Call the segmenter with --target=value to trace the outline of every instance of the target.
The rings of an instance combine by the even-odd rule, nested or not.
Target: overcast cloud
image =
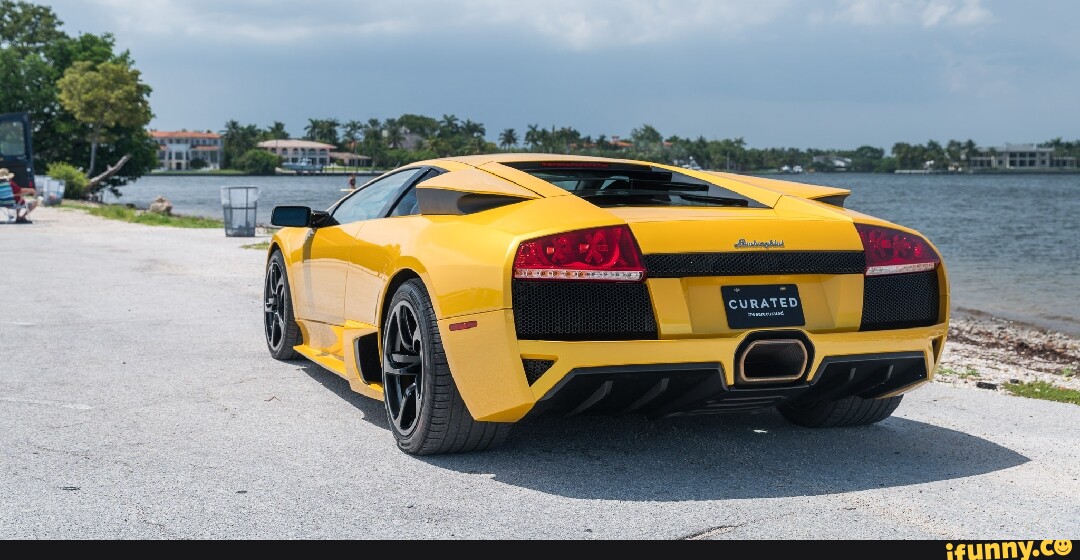
[[[120,47],[129,50],[152,89],[153,127],[220,130],[229,119],[266,126],[278,119],[297,137],[310,118],[382,119],[408,112],[440,117],[443,113],[484,123],[492,141],[503,128],[572,126],[589,135],[628,135],[633,128],[648,122],[667,135],[714,138],[743,137],[750,146],[851,147],[867,144],[889,148],[893,143],[972,138],[983,145],[1080,138],[1074,92],[1080,87],[1080,42],[1074,28],[1080,4],[1072,0],[995,1],[991,0],[513,0],[280,1],[276,0],[58,0],[50,3],[70,34],[113,32]]]

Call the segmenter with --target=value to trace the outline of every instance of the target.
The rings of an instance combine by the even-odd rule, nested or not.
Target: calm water
[[[954,307],[980,311],[1080,334],[1080,175],[982,176],[956,175],[806,174],[782,176],[789,179],[852,189],[846,207],[921,230],[942,251],[952,283]],[[260,188],[257,213],[259,223],[267,223],[273,205],[296,204],[325,209],[344,194],[339,189],[346,187],[347,177],[147,177],[125,187],[120,201],[144,207],[160,194],[173,201],[175,213],[221,217],[220,187],[251,185]]]

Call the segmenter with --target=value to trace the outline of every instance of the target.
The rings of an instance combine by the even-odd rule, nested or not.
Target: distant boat
[[[322,171],[322,166],[312,163],[309,158],[304,158],[297,162],[289,162],[283,163],[281,168],[299,173]]]

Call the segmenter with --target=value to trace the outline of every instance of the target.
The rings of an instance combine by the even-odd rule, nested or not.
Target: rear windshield
[[[717,185],[676,172],[660,168],[640,165],[574,161],[576,162],[517,162],[504,164],[532,175],[602,207],[631,206],[696,206],[765,207],[763,204]]]

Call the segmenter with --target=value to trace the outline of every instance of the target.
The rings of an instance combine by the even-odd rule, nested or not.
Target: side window
[[[333,211],[333,217],[338,224],[345,224],[379,217],[388,204],[413,177],[418,173],[420,169],[409,169],[394,174],[361,187],[358,192],[341,202]]]
[[[410,186],[402,197],[397,203],[389,215],[392,216],[403,216],[420,214],[416,194],[416,185]],[[444,173],[437,169],[430,169],[415,183],[418,183]]]

